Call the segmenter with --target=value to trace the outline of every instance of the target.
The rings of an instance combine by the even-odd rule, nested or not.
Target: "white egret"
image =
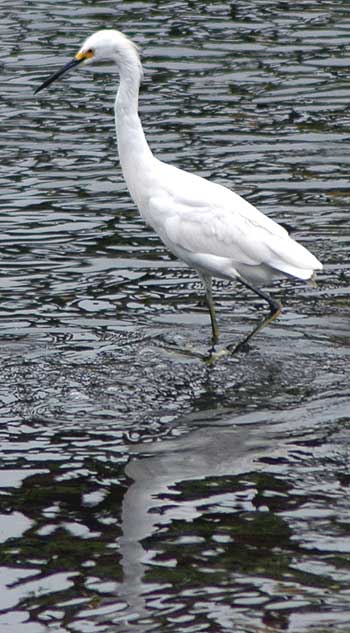
[[[218,341],[219,332],[212,295],[212,277],[238,281],[269,303],[270,313],[238,346],[228,346],[229,351],[235,351],[280,314],[281,304],[259,288],[270,283],[274,277],[282,276],[305,280],[313,278],[314,271],[322,269],[322,264],[305,248],[290,237],[285,229],[228,188],[160,161],[153,154],[146,140],[138,113],[139,88],[143,73],[137,47],[130,39],[117,30],[108,29],[96,32],[86,39],[74,59],[48,78],[35,92],[39,92],[73,67],[103,61],[113,61],[119,74],[120,81],[115,103],[115,118],[119,157],[124,177],[131,196],[147,224],[151,226],[169,250],[191,267],[197,271],[204,285],[211,320],[213,344]]]

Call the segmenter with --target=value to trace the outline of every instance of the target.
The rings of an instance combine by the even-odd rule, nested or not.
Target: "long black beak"
[[[34,92],[34,94],[36,94],[45,88],[54,81],[71,69],[79,64],[83,61],[83,58],[79,59],[75,58],[72,60],[59,70],[53,74],[40,85]]]

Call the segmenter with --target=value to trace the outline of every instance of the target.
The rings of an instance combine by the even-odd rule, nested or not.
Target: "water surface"
[[[349,205],[350,201],[349,64],[350,9],[346,1],[249,2],[93,2],[79,0],[73,6],[47,1],[3,5],[0,42],[3,76],[2,129],[0,315],[1,492],[0,521],[1,565],[0,630],[22,633],[162,632],[348,631],[350,618],[349,459],[350,438],[349,393]],[[109,25],[121,29],[142,47],[145,75],[139,110],[150,145],[158,157],[233,188],[273,218],[293,226],[293,234],[325,263],[316,288],[286,280],[272,290],[286,307],[277,322],[257,336],[249,351],[209,366],[199,358],[211,347],[208,311],[198,304],[200,286],[194,273],[175,260],[138,216],[123,183],[114,139],[113,103],[117,82],[111,68],[74,73],[34,99],[33,90],[46,76],[72,57],[87,34]],[[218,283],[214,288],[223,345],[242,340],[265,310],[261,302],[232,284]]]

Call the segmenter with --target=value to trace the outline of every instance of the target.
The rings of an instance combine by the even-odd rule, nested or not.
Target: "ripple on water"
[[[348,464],[349,460],[349,229],[348,54],[350,19],[348,3],[310,0],[288,4],[269,0],[237,3],[177,2],[163,6],[154,2],[75,3],[73,14],[63,3],[40,2],[3,8],[1,48],[5,89],[1,103],[4,156],[1,179],[0,360],[1,459],[0,498],[1,597],[0,627],[20,633],[132,631],[237,631],[347,631],[349,618]],[[200,358],[209,351],[210,324],[206,309],[198,305],[199,287],[194,275],[171,258],[131,205],[118,165],[112,114],[115,84],[107,69],[73,74],[35,101],[31,90],[63,60],[72,55],[88,32],[110,25],[123,29],[142,46],[146,73],[141,95],[141,115],[156,156],[235,188],[272,217],[291,226],[294,234],[326,263],[316,289],[286,281],[275,290],[285,306],[281,319],[257,337],[249,352],[209,366]],[[263,312],[262,304],[235,287],[219,283],[215,288],[223,345],[242,339]]]

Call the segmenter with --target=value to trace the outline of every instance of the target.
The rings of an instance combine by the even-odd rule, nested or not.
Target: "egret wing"
[[[233,266],[239,270],[239,265],[250,266],[266,265],[291,275],[307,278],[311,275],[313,270],[322,267],[317,259],[306,249],[291,238],[286,230],[237,194],[222,186],[199,177],[170,167],[172,178],[164,179],[162,187],[158,189],[158,194],[150,199],[150,215],[154,220],[154,228],[161,236],[166,245],[177,255],[177,247],[193,254],[206,254],[230,259]]]

